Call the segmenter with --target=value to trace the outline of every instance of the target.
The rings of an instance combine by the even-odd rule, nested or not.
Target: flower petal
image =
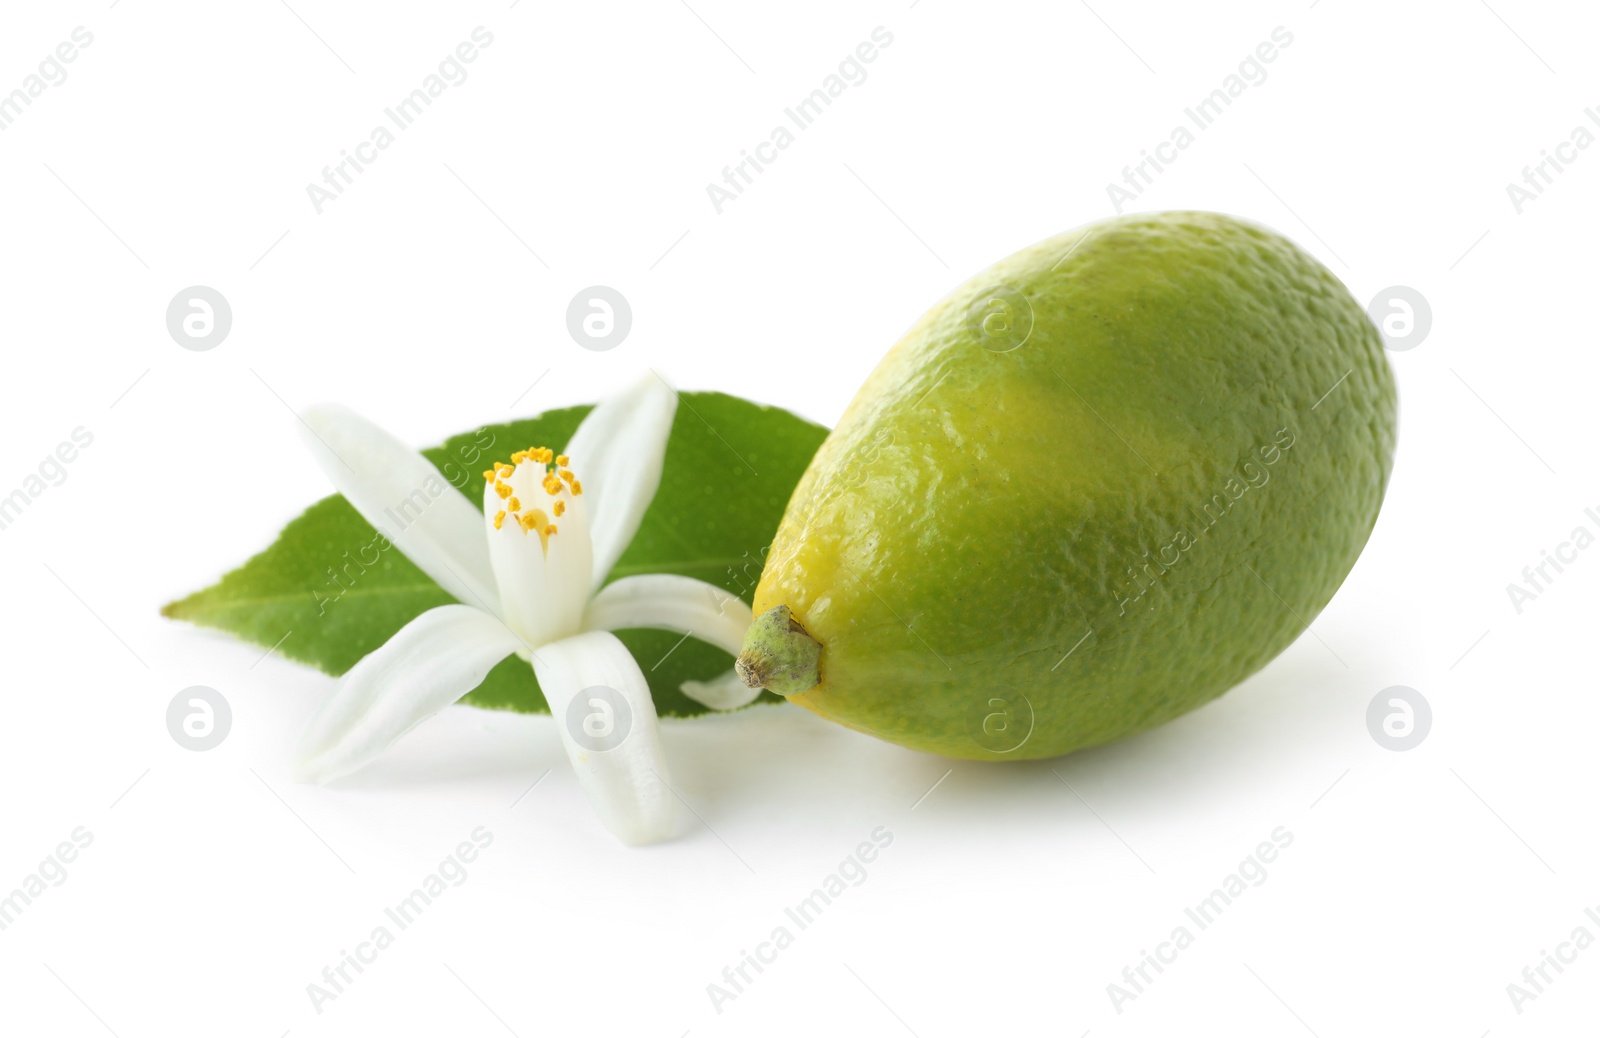
[[[751,607],[729,592],[698,579],[672,574],[648,574],[622,578],[606,586],[591,600],[584,617],[584,628],[592,630],[614,630],[628,628],[656,628],[686,633],[735,655],[741,651],[745,635],[753,620]]]
[[[632,539],[659,485],[666,447],[677,404],[677,392],[652,371],[622,393],[596,406],[578,427],[566,451],[589,499],[594,571],[592,586],[598,588]]]
[[[483,523],[505,623],[532,646],[541,645],[580,633],[582,616],[589,597],[592,560],[586,495],[573,495],[556,479],[557,492],[547,491],[544,464],[524,459],[514,464],[510,476],[501,478],[504,467],[498,468],[494,481],[486,481]]]
[[[762,689],[749,687],[733,668],[706,682],[690,680],[680,683],[680,689],[686,696],[714,710],[725,711],[741,708],[754,701]]]
[[[675,805],[654,707],[646,680],[630,653],[615,636],[605,632],[587,632],[539,648],[532,663],[563,742],[589,800],[608,829],[625,842],[633,845],[658,841],[672,835]]]
[[[426,458],[381,428],[341,405],[322,403],[303,412],[303,439],[338,491],[370,523],[420,569],[460,601],[490,611],[498,611],[499,604],[479,512]]]
[[[404,733],[475,688],[498,662],[524,645],[497,617],[469,606],[452,604],[432,609],[415,618],[379,648],[362,659],[342,677],[332,697],[322,707],[302,737],[295,754],[294,771],[296,780],[323,783],[359,769],[394,743]]]

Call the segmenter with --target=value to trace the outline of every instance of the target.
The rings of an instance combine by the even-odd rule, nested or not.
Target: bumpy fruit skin
[[[1397,437],[1396,390],[1378,333],[1341,282],[1313,257],[1270,230],[1216,213],[1174,212],[1120,217],[1068,232],[1014,254],[965,284],[920,319],[871,374],[795,489],[754,597],[756,613],[784,603],[821,647],[820,685],[791,698],[824,717],[910,748],[961,758],[1016,759],[1059,755],[1148,729],[1208,702],[1260,668],[1303,633],[1350,572],[1377,518]]]

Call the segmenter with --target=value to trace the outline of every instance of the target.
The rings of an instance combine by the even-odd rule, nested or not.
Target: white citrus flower
[[[444,489],[390,541],[461,603],[437,607],[414,619],[345,674],[302,738],[295,756],[296,778],[323,783],[364,766],[416,725],[467,694],[507,655],[530,661],[579,779],[605,826],[627,843],[647,843],[672,835],[675,803],[647,680],[630,653],[610,630],[647,627],[685,632],[737,655],[753,615],[736,596],[703,581],[672,574],[637,575],[601,585],[635,533],[659,485],[677,394],[651,375],[587,415],[562,454],[540,446],[519,452],[485,472],[485,508],[482,514],[419,453],[348,409],[326,404],[305,412],[306,442],[338,490],[374,526],[384,530],[386,510],[424,486]],[[570,702],[598,686],[614,691],[591,701],[601,728],[624,721],[598,749],[585,748],[565,722]],[[721,679],[684,685],[684,691],[718,710],[744,705],[755,696],[730,673]]]

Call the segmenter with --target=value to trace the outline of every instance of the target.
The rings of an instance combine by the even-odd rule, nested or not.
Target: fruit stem
[[[821,647],[792,616],[788,605],[779,605],[757,617],[747,632],[741,652],[735,662],[736,672],[747,687],[762,688],[786,696],[802,693],[819,684],[819,662]]]

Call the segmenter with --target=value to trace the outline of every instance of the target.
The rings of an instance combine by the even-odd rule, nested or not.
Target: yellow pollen
[[[557,499],[554,504],[553,509],[554,516],[558,517],[562,516],[565,510],[565,501]]]
[[[565,489],[575,495],[581,493],[582,485],[569,467],[570,459],[568,455],[558,455],[549,447],[531,447],[511,455],[515,464],[538,464],[546,466],[540,484],[545,493],[552,497],[559,497]],[[497,470],[486,474],[486,478],[496,475],[501,479],[508,478],[514,470],[509,466],[497,465]],[[561,516],[565,506],[558,501],[554,505],[555,515]],[[509,491],[501,491],[497,485],[497,491],[503,499],[509,496]],[[517,511],[516,503],[512,503],[512,511]]]
[[[543,510],[535,509],[514,518],[524,532],[531,531],[540,535],[542,551],[549,552],[549,537],[557,532],[557,527],[549,522],[549,518]]]
[[[510,497],[513,491],[510,485],[502,482],[495,482],[494,489],[497,495],[502,499]]]
[[[486,481],[493,481],[496,474],[494,469],[484,471],[483,475]]]
[[[517,497],[513,496],[509,498],[507,505],[509,510],[513,512],[520,511],[521,507],[520,501]]]
[[[503,510],[497,512],[493,519],[494,529],[501,529],[507,513]]]

